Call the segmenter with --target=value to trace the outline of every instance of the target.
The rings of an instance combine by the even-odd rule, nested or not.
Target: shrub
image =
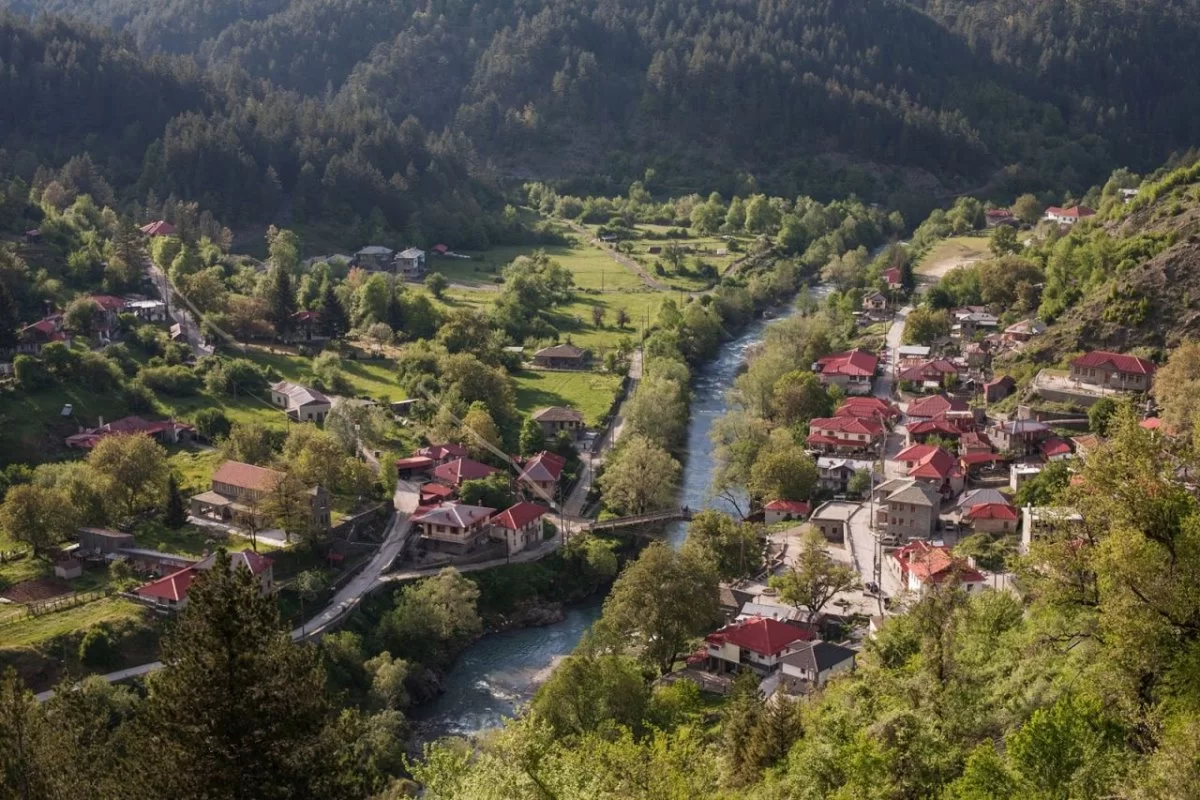
[[[138,381],[155,392],[178,397],[193,395],[199,390],[200,380],[191,369],[181,366],[162,366],[158,367],[146,367],[141,370],[138,377]]]
[[[79,647],[79,659],[84,665],[94,667],[104,667],[111,664],[115,654],[111,639],[107,631],[101,628],[91,628],[84,636]]]

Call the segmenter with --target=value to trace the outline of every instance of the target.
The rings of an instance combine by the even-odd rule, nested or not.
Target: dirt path
[[[582,225],[571,220],[559,219],[562,223],[566,225],[592,245],[604,251],[611,256],[613,260],[625,267],[642,280],[647,287],[660,291],[671,291],[671,288],[652,277],[637,261],[617,251],[600,240]]]
[[[983,236],[956,237],[942,241],[914,269],[916,277],[923,283],[934,283],[954,269],[987,259],[991,255],[988,249],[988,238]]]

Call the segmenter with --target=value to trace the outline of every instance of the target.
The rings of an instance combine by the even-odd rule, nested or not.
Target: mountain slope
[[[918,170],[957,190],[985,185],[1010,193],[1030,188],[1084,188],[1119,163],[1145,168],[1187,144],[1200,119],[1200,99],[1191,89],[1191,43],[1200,37],[1200,0],[1080,0],[1067,4],[1033,4],[1011,0],[865,0],[861,2],[734,0],[298,0],[169,0],[151,5],[121,0],[6,0],[23,13],[69,13],[131,33],[143,50],[193,54],[211,69],[237,68],[310,96],[334,94],[350,108],[381,107],[397,120],[413,115],[431,130],[449,125],[510,175],[588,179],[590,188],[623,188],[650,167],[672,187],[705,188],[743,169],[781,192],[805,190],[821,195],[858,191],[885,198]]]

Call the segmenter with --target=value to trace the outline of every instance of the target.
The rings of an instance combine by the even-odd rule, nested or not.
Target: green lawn
[[[529,370],[523,370],[513,375],[517,385],[516,403],[520,411],[527,413],[548,406],[566,406],[582,412],[588,425],[597,425],[609,409],[621,384],[621,377],[590,372],[556,372]]]
[[[452,281],[468,284],[495,284],[495,278],[500,275],[502,268],[520,255],[529,255],[540,249],[573,273],[577,288],[606,291],[636,288],[643,285],[641,279],[601,249],[582,242],[570,245],[531,245],[496,247],[485,251],[465,253],[473,257],[471,261],[449,258],[433,258],[430,263],[431,269],[441,272]]]
[[[154,613],[146,607],[120,597],[109,597],[69,609],[33,617],[27,617],[0,626],[0,647],[21,647],[34,646],[54,637],[84,630],[95,625],[130,619],[142,619],[148,621]]]
[[[615,349],[623,338],[628,337],[637,342],[640,338],[644,326],[652,325],[665,298],[672,296],[679,302],[679,295],[649,290],[631,292],[592,294],[579,293],[575,301],[556,310],[554,323],[564,337],[569,335],[573,343],[578,346],[591,349],[598,354],[607,349]],[[592,309],[598,306],[604,310],[605,316],[602,326],[598,328],[593,324]],[[623,309],[630,320],[624,328],[616,328],[617,311]]]
[[[386,358],[372,359],[342,359],[342,370],[354,388],[356,394],[389,401],[405,399],[404,391],[396,383],[394,362]],[[248,351],[242,356],[263,366],[271,368],[285,379],[297,382],[304,382],[311,379],[311,358],[278,350],[274,353],[255,348]]]
[[[0,590],[4,589],[22,582],[52,574],[51,565],[49,561],[39,558],[35,558],[30,554],[26,554],[24,557],[0,563]]]

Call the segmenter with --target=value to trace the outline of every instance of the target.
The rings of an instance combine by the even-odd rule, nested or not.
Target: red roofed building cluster
[[[902,414],[896,406],[876,396],[848,397],[835,412],[835,416],[845,416],[863,419],[863,418],[876,419],[885,423],[899,418]]]
[[[740,622],[732,623],[705,637],[707,661],[710,670],[717,673],[734,672],[748,668],[762,675],[769,674],[777,669],[781,657],[787,654],[797,644],[812,641],[816,638],[812,631],[800,626],[765,617],[753,617]]]
[[[525,549],[528,545],[542,541],[542,518],[547,514],[547,507],[529,502],[520,502],[493,517],[491,523],[498,538],[502,538],[505,543],[508,555],[512,555]]]
[[[976,532],[998,533],[1016,532],[1019,513],[1016,508],[1007,503],[999,503],[991,502],[973,505],[967,508],[963,514],[962,519],[971,525]]]
[[[1119,391],[1144,392],[1149,390],[1156,367],[1153,362],[1135,356],[1100,350],[1095,350],[1078,357],[1070,363],[1070,377],[1073,381]]]
[[[809,426],[809,434],[806,440],[808,447],[823,453],[833,453],[846,454],[871,452],[879,448],[886,436],[886,428],[878,419],[847,416],[811,419]]]
[[[878,365],[878,356],[863,350],[855,350],[846,352],[828,355],[818,360],[814,366],[822,385],[836,385],[849,395],[866,395],[871,393],[873,379]]]
[[[893,552],[892,556],[899,564],[902,580],[907,590],[920,593],[933,586],[957,583],[964,591],[972,592],[981,590],[986,584],[986,577],[966,560],[955,557],[947,547],[932,545],[923,540],[916,540]]]
[[[904,464],[909,477],[932,486],[944,495],[956,494],[962,491],[964,484],[964,474],[957,458],[940,446],[925,444],[916,444],[904,449],[894,458]]]
[[[172,420],[151,421],[137,416],[128,416],[106,424],[101,418],[97,427],[83,430],[65,438],[66,447],[78,449],[91,449],[103,438],[114,435],[144,435],[152,437],[161,444],[176,444],[189,440],[194,436],[195,430],[193,426]]]
[[[971,408],[966,401],[956,397],[951,397],[944,394],[936,394],[911,402],[907,408],[906,415],[911,420],[924,420],[946,415],[951,412],[968,412]]]
[[[201,572],[211,569],[216,565],[217,554],[213,554],[192,565],[141,586],[134,590],[134,594],[157,607],[173,610],[180,610],[186,606],[190,587]],[[248,549],[229,554],[231,570],[246,569],[259,579],[260,593],[266,595],[274,590],[272,560]]]
[[[465,481],[483,479],[500,471],[498,469],[469,458],[458,458],[441,464],[432,470],[432,479],[438,483],[458,489]]]

